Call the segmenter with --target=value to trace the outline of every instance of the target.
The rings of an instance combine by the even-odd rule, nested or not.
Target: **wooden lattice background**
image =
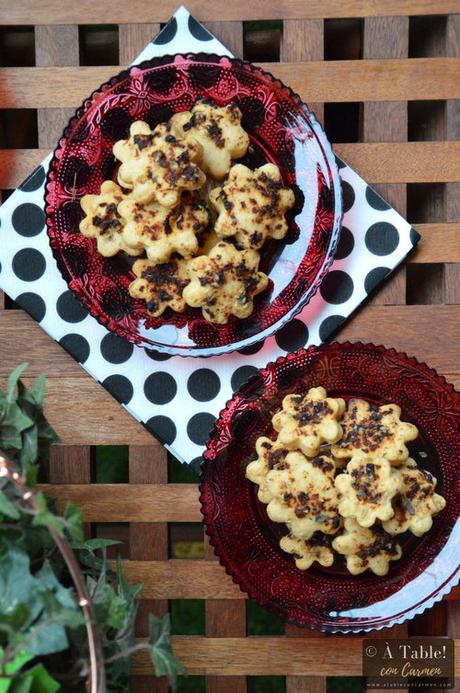
[[[189,9],[237,55],[263,64],[288,83],[314,107],[341,156],[373,183],[424,236],[419,248],[371,302],[340,332],[339,338],[370,340],[402,349],[431,364],[460,388],[460,141],[460,16],[460,0],[232,0],[190,0]],[[172,558],[174,540],[203,541],[196,483],[171,483],[166,452],[93,380],[23,312],[0,293],[0,381],[20,361],[30,361],[30,378],[43,371],[49,378],[48,415],[64,441],[54,449],[49,493],[83,504],[89,533],[122,538],[129,579],[144,582],[138,633],[144,636],[148,611],[164,612],[172,600],[205,599],[205,636],[175,636],[175,650],[192,675],[206,675],[207,693],[244,693],[251,689],[253,676],[283,676],[287,693],[318,693],[327,690],[327,677],[361,675],[361,638],[331,638],[287,626],[284,636],[247,636],[247,599],[224,573],[204,540],[203,558]],[[176,8],[175,0],[153,3],[142,0],[0,0],[0,188],[5,198],[54,145],[68,116],[91,90],[132,60]],[[378,636],[430,634],[460,637],[460,591],[417,619]],[[96,483],[95,445],[129,445],[129,479],[115,485]],[[168,691],[165,681],[154,681],[147,658],[136,660],[132,691]],[[460,639],[457,644],[460,675]]]

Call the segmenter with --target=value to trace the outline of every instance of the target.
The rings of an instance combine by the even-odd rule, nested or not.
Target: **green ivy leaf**
[[[174,692],[176,690],[177,680],[177,675],[186,671],[182,664],[176,659],[172,651],[171,642],[171,628],[170,615],[168,614],[161,618],[149,613],[149,636],[150,654],[155,670],[156,676],[166,675]]]
[[[35,499],[37,506],[37,512],[33,517],[32,524],[35,526],[45,526],[54,529],[60,536],[64,536],[64,531],[66,527],[66,523],[64,519],[56,515],[49,510],[47,500],[43,493],[38,493],[35,495]]]
[[[0,513],[12,519],[20,519],[20,513],[18,509],[14,504],[7,496],[3,491],[0,491]]]
[[[45,394],[46,390],[46,378],[42,373],[37,379],[34,384],[31,390],[31,393],[38,407],[43,407]]]
[[[60,688],[60,684],[49,674],[44,665],[40,663],[26,672],[19,681],[15,681],[10,689],[10,693],[56,693]]]
[[[10,403],[15,399],[16,387],[20,378],[23,373],[27,368],[29,364],[27,363],[23,363],[16,367],[13,371],[10,376],[8,380],[7,389],[7,399]]]
[[[35,656],[25,651],[23,652],[19,652],[14,659],[8,662],[5,666],[5,674],[11,675],[16,673],[27,663]],[[0,693],[6,693],[10,688],[12,683],[12,679],[0,677]],[[0,661],[4,655],[4,650],[0,646]]]
[[[93,538],[88,540],[80,541],[76,540],[72,542],[72,548],[76,550],[84,550],[92,552],[110,546],[115,545],[123,543],[122,542],[115,540],[100,538]]]
[[[70,539],[77,542],[81,542],[83,540],[84,536],[82,521],[83,511],[72,502],[68,502],[64,512],[64,517],[66,524],[66,529]]]

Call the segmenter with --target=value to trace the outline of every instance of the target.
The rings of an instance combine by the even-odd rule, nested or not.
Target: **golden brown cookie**
[[[210,201],[218,214],[215,226],[216,234],[223,238],[234,237],[239,247],[259,250],[268,238],[283,239],[289,229],[284,215],[294,204],[295,200],[293,191],[283,186],[278,166],[271,164],[267,164],[252,171],[244,165],[238,164],[231,168],[228,179],[222,188],[216,188],[210,192]]]
[[[295,451],[287,454],[284,460],[282,469],[273,469],[267,473],[264,489],[271,498],[267,506],[267,514],[273,522],[286,523],[292,535],[302,539],[310,539],[317,530],[327,534],[334,534],[340,526],[340,519],[337,507],[337,494],[334,484],[335,467],[333,461],[324,455],[309,461],[301,452]]]
[[[272,422],[275,430],[279,432],[278,441],[291,450],[299,449],[308,457],[314,457],[319,453],[320,445],[324,442],[334,443],[342,437],[342,429],[339,421],[345,409],[345,403],[343,399],[328,398],[325,389],[321,387],[309,389],[306,395],[289,394],[283,399],[282,410],[273,417]]]
[[[360,399],[350,399],[342,423],[344,434],[342,439],[330,449],[335,458],[350,458],[357,452],[362,452],[370,457],[385,457],[393,463],[400,463],[407,459],[409,453],[405,443],[414,440],[419,433],[415,425],[400,420],[401,408],[393,403],[379,407]]]
[[[416,536],[421,536],[431,529],[433,522],[432,517],[441,511],[446,505],[445,499],[435,492],[437,480],[429,471],[418,469],[415,461],[409,458],[404,466],[395,470],[400,482],[399,493],[393,501],[394,516],[383,524],[384,529],[391,534],[399,534],[408,530]]]
[[[117,209],[118,205],[124,197],[121,188],[115,183],[111,181],[104,181],[101,186],[100,195],[88,194],[82,197],[80,203],[85,217],[80,223],[80,231],[84,236],[96,239],[98,252],[105,257],[112,257],[122,250],[133,256],[141,255],[141,251],[129,247],[125,241],[123,221]]]
[[[309,540],[303,540],[290,535],[283,536],[280,542],[280,549],[294,556],[296,567],[301,570],[307,570],[316,561],[321,565],[325,567],[331,567],[334,561],[334,555],[331,546],[331,537],[320,532],[316,532]]]
[[[400,485],[399,477],[387,459],[375,457],[370,459],[361,453],[355,455],[348,464],[346,473],[339,474],[335,479],[335,486],[339,495],[339,511],[342,516],[355,518],[362,527],[369,527],[374,524],[377,519],[384,521],[392,517],[394,513],[392,505],[392,501],[398,492]]]
[[[358,524],[354,518],[347,518],[344,522],[344,532],[333,539],[332,546],[337,552],[345,556],[348,570],[352,575],[357,575],[369,569],[377,575],[382,576],[388,573],[390,561],[398,560],[403,553],[400,546],[393,537],[377,524],[370,528],[365,528]]]
[[[249,463],[246,469],[246,477],[251,481],[259,486],[258,497],[261,502],[267,503],[272,499],[266,488],[265,483],[268,472],[273,469],[282,469],[284,464],[284,460],[288,450],[281,444],[266,437],[259,437],[256,442],[256,447],[257,459]]]
[[[182,203],[172,211],[158,202],[142,203],[138,202],[130,195],[120,202],[118,209],[125,225],[124,234],[125,241],[132,247],[146,252],[148,258],[154,263],[166,263],[174,252],[185,258],[190,258],[198,251],[198,241],[197,236],[205,230],[209,222],[209,212],[203,203]]]
[[[253,311],[253,297],[265,289],[268,283],[268,277],[258,270],[259,260],[259,253],[249,250],[239,251],[230,243],[220,242],[211,249],[208,256],[204,255],[191,259],[188,266],[190,283],[184,290],[184,299],[189,306],[202,309],[203,316],[209,321],[219,324],[226,324],[231,315],[241,318],[247,318]]]
[[[131,189],[135,200],[145,203],[155,201],[169,208],[178,205],[182,190],[195,190],[201,188],[205,182],[205,175],[198,166],[202,157],[202,146],[191,139],[187,142],[174,136],[165,124],[160,124],[152,131],[146,122],[137,121],[131,125],[129,139],[116,142],[113,148],[114,155],[121,163],[118,174],[118,181],[123,188]]]
[[[168,263],[155,264],[148,260],[137,260],[134,264],[132,269],[137,278],[129,285],[129,292],[132,297],[145,301],[148,312],[154,317],[160,316],[168,307],[177,312],[183,312],[185,308],[185,302],[182,296],[183,290],[188,281],[186,265],[186,261],[178,258],[172,258]]]
[[[205,100],[199,100],[189,112],[176,113],[170,120],[171,130],[175,135],[184,139],[198,142],[203,147],[203,156],[200,166],[204,172],[218,180],[222,180],[227,174],[230,168],[232,159],[238,159],[246,154],[249,144],[249,137],[241,126],[241,119],[242,115],[235,103],[220,107]]]

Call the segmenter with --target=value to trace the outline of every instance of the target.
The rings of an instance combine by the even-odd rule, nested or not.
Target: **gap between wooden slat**
[[[276,74],[278,78],[287,83],[306,100],[313,102],[395,101],[406,100],[460,99],[460,81],[458,77],[460,60],[456,58],[419,58],[404,60],[369,60],[290,63],[263,63],[262,67]],[[105,82],[120,70],[117,66],[98,67],[54,67],[4,68],[0,74],[0,108],[46,108],[54,103],[57,93],[62,107],[74,107],[80,104],[92,89]]]
[[[211,4],[202,0],[188,0],[187,8],[201,21],[282,19],[351,18],[370,16],[447,14],[458,12],[458,0],[374,0],[323,0],[319,2],[312,0],[285,0],[281,3],[277,0],[266,0],[262,3],[250,3],[244,0]],[[130,0],[129,4],[122,0],[101,0],[96,4],[91,0],[81,0],[77,3],[58,0],[48,0],[36,3],[36,0],[16,0],[13,4],[6,0],[0,0],[0,13],[3,25],[70,24],[84,24],[131,23],[135,19],[137,23],[152,22],[166,22],[177,8],[177,0],[165,0],[160,4],[150,5],[141,0]]]

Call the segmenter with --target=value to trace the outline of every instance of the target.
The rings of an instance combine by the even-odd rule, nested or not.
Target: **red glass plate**
[[[370,344],[333,343],[290,354],[260,370],[230,401],[218,420],[206,451],[201,488],[201,504],[207,533],[221,562],[237,584],[262,605],[295,624],[325,631],[346,633],[379,629],[403,622],[430,607],[450,591],[460,577],[460,394],[429,366],[394,350]],[[388,576],[380,577],[368,572],[355,576],[348,573],[340,556],[331,568],[323,568],[316,563],[307,571],[298,571],[292,557],[279,549],[279,539],[286,531],[281,524],[272,523],[257,498],[257,487],[245,478],[246,465],[254,458],[255,441],[260,436],[274,434],[270,418],[280,408],[283,397],[290,392],[303,392],[321,384],[331,396],[362,397],[375,404],[397,403],[402,409],[402,418],[418,425],[420,437],[409,446],[413,458],[437,477],[439,491],[447,501],[445,509],[435,518],[431,531],[419,539],[408,533],[400,537],[404,557],[390,564]]]
[[[64,279],[94,317],[111,330],[137,344],[172,354],[208,356],[246,347],[272,334],[297,313],[313,296],[332,261],[339,235],[341,219],[341,186],[334,154],[323,131],[308,108],[297,95],[271,75],[247,62],[208,54],[159,57],[124,71],[96,90],[77,112],[65,130],[50,165],[45,194],[46,217],[51,246]],[[132,121],[143,119],[153,126],[168,119],[175,112],[190,109],[198,98],[208,98],[220,105],[236,100],[243,114],[243,124],[251,139],[250,153],[239,161],[253,167],[272,161],[280,167],[284,183],[292,187],[296,197],[295,208],[289,212],[289,231],[285,241],[266,244],[260,266],[270,277],[269,289],[256,298],[254,314],[244,320],[233,319],[224,327],[206,322],[198,309],[191,309],[180,315],[169,310],[156,319],[150,317],[143,302],[129,297],[128,287],[134,276],[131,270],[132,260],[122,255],[107,260],[97,253],[94,240],[85,238],[77,230],[81,219],[80,198],[87,193],[98,193],[104,179],[116,178],[116,163],[112,153],[113,142],[126,137]]]

